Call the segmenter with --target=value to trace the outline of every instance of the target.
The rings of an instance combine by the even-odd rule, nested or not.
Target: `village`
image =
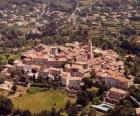
[[[65,22],[69,21],[69,17],[70,13],[67,13],[60,10],[54,10],[50,5],[49,7],[49,2],[45,3],[36,1],[37,4],[22,2],[24,3],[20,2],[16,4],[16,3],[11,2],[9,9],[2,10],[2,8],[1,7],[0,14],[2,18],[0,20],[1,20],[0,25],[4,25],[12,26],[16,25],[18,26],[27,27],[33,25],[34,25],[34,27],[42,26],[48,23],[49,19],[50,16],[53,15],[53,20],[59,21],[60,20],[64,22]],[[124,23],[129,23],[131,19],[138,19],[139,17],[139,11],[136,6],[135,8],[134,6],[129,4],[127,8],[128,9],[124,9],[125,8],[121,7],[122,9],[116,9],[112,12],[110,12],[112,6],[108,6],[110,7],[107,12],[97,13],[104,8],[105,9],[107,9],[107,6],[101,7],[102,4],[105,4],[101,2],[102,3],[94,2],[98,5],[90,7],[89,8],[89,12],[86,13],[85,16],[82,16],[83,13],[84,15],[84,4],[83,6],[81,5],[85,3],[83,2],[85,1],[77,1],[77,5],[75,13],[82,17],[80,18],[85,21],[86,20],[91,20],[92,18],[93,23],[102,23],[110,21],[115,23],[119,23],[121,19],[122,21],[123,19]],[[29,3],[31,4],[29,9]],[[110,4],[108,2],[106,2],[107,5],[107,3]],[[114,2],[110,3],[111,4],[114,4],[112,3]],[[125,3],[124,1],[123,5]],[[91,2],[87,3],[88,4]],[[126,11],[124,10],[128,10]],[[17,5],[18,4],[20,5]]]
[[[31,0],[33,1],[25,0],[7,0],[7,2],[0,2],[0,94],[12,100],[15,109],[31,110],[32,113],[37,113],[44,110],[50,110],[54,108],[59,111],[69,112],[74,106],[74,109],[78,108],[79,115],[83,113],[84,115],[94,109],[97,116],[107,116],[113,116],[108,114],[111,112],[119,112],[124,113],[122,109],[129,114],[133,114],[140,115],[140,68],[140,53],[139,55],[140,47],[139,43],[140,39],[140,14],[139,0],[134,1],[130,0],[123,1],[121,0],[46,0]],[[70,104],[66,111],[67,102]],[[118,107],[119,111],[115,111]]]
[[[53,20],[65,19],[66,18],[66,14],[62,12],[56,11],[50,11],[52,10],[48,8],[47,4],[40,3],[34,4],[29,8],[29,6],[30,5],[22,4],[20,6],[13,3],[11,6],[11,10],[7,9],[3,10],[0,10],[0,13],[2,18],[1,19],[1,25],[6,25],[10,27],[16,26],[23,27],[28,27],[32,25],[34,26],[32,27],[36,27],[40,26],[39,27],[44,25],[48,23],[48,16],[49,18],[52,14],[53,15],[57,18]]]
[[[14,61],[13,65],[9,64],[5,65],[5,69],[1,73],[1,77],[4,77],[5,82],[4,86],[1,86],[2,89],[6,89],[6,86],[8,86],[10,92],[12,85],[16,82],[17,86],[19,85],[25,87],[27,86],[29,88],[35,84],[33,83],[40,83],[39,85],[41,88],[41,83],[45,88],[44,82],[55,82],[55,88],[65,88],[68,92],[70,97],[76,97],[77,92],[81,89],[81,86],[85,84],[83,81],[84,78],[89,78],[93,77],[92,82],[93,80],[93,86],[98,84],[103,83],[109,87],[108,91],[107,91],[102,104],[98,105],[93,105],[98,111],[106,112],[110,109],[122,99],[124,99],[129,93],[128,88],[134,84],[133,81],[134,78],[131,74],[127,77],[125,76],[124,63],[120,58],[114,51],[110,50],[103,50],[99,48],[92,46],[92,42],[89,40],[83,43],[75,42],[71,43],[67,43],[61,46],[56,44],[52,45],[46,45],[40,44],[36,46],[32,49],[22,53],[21,59]],[[125,58],[132,57],[130,56],[126,56]]]

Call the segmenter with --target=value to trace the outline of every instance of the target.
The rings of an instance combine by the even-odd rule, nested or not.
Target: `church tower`
[[[94,57],[93,54],[93,48],[91,39],[88,37],[88,46],[90,57],[91,61]]]

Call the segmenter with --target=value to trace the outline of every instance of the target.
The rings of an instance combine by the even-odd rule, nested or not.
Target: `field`
[[[15,109],[16,108],[25,109],[30,109],[32,113],[36,113],[41,111],[44,110],[51,110],[52,107],[55,107],[57,110],[64,107],[65,106],[65,102],[68,100],[66,98],[67,96],[65,92],[62,92],[53,90],[51,91],[47,91],[39,92],[32,94],[27,94],[20,97],[13,98],[12,100],[14,104]],[[57,105],[54,105],[55,104]]]
[[[100,89],[96,87],[91,87],[93,88],[87,89],[87,90],[94,93],[98,93],[96,92]]]

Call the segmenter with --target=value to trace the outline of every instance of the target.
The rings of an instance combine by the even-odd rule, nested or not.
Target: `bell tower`
[[[93,48],[91,39],[88,37],[88,46],[90,57],[91,61],[94,57],[93,54]]]

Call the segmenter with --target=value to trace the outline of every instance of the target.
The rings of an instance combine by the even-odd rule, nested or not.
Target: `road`
[[[77,10],[79,5],[79,1],[78,0],[75,8],[75,9],[71,15],[70,15],[69,19],[71,19],[74,15],[75,17],[76,11]]]
[[[140,106],[140,102],[132,96],[129,97],[136,103],[136,104]]]

